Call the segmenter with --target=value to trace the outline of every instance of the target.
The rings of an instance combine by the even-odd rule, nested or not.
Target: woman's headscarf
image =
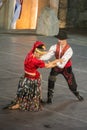
[[[25,59],[24,64],[27,64],[28,60],[29,60],[31,55],[34,53],[35,49],[36,49],[41,46],[44,46],[45,48],[45,44],[44,43],[40,41],[36,41],[33,46],[29,53],[27,55]]]
[[[34,53],[35,49],[39,47],[40,46],[44,46],[45,48],[45,44],[44,43],[40,41],[36,41],[33,46],[29,53],[30,54]]]

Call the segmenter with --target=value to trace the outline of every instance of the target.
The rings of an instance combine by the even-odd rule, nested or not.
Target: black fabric
[[[64,40],[68,38],[67,35],[66,31],[60,30],[58,34],[59,35],[54,36],[57,38],[61,40]]]
[[[68,68],[61,69],[57,67],[55,67],[51,69],[50,75],[48,81],[48,97],[52,96],[51,97],[53,96],[53,94],[55,83],[56,80],[54,80],[54,82],[51,77],[52,77],[52,76],[56,78],[55,79],[57,78],[56,77],[58,74],[62,74],[67,82],[67,83],[69,87],[69,88],[73,93],[77,91],[77,85],[74,75],[72,71],[72,67],[68,67]]]

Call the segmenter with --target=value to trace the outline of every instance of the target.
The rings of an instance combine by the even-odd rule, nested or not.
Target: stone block
[[[41,13],[40,17],[38,19],[36,33],[39,34],[45,35],[48,36],[53,36],[57,34],[58,34],[59,30],[59,21],[55,12],[54,9],[47,7],[45,7]]]

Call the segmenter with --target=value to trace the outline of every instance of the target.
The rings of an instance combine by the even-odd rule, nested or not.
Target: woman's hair
[[[35,52],[37,52],[41,54],[44,54],[45,50],[46,50],[45,45],[39,45],[35,50]]]
[[[27,54],[30,55],[33,54],[36,50],[40,50],[39,52],[42,52],[42,50],[45,50],[45,43],[42,42],[42,41],[36,41],[33,46],[29,53]],[[41,50],[40,49],[41,49]]]

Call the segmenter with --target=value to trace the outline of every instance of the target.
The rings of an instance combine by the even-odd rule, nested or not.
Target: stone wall
[[[71,1],[73,0],[68,0],[67,9],[67,27],[83,27],[81,28],[87,27],[87,0],[75,0]]]
[[[3,29],[9,29],[10,27],[11,21],[12,15],[13,17],[13,12],[14,0],[3,0],[3,5],[0,9],[0,28]]]
[[[42,8],[49,6],[47,7],[52,7],[56,9],[56,11],[58,14],[59,23],[59,27],[66,28],[78,27],[81,28],[79,27],[86,28],[87,26],[87,0],[38,0],[38,17],[40,16],[41,12],[44,9]],[[13,13],[14,0],[1,0],[4,1],[4,4],[2,8],[0,8],[0,30],[1,28],[4,29],[9,29],[10,27],[11,20]],[[59,7],[58,10],[57,12],[57,7]],[[57,4],[58,2],[58,6]]]
[[[59,26],[61,28],[66,28],[66,24],[67,10],[67,0],[59,0],[59,5],[58,12]]]
[[[45,7],[49,7],[50,5],[49,4],[50,0],[38,0],[38,17],[39,17],[42,11]]]
[[[8,13],[6,10],[8,7],[7,2],[8,4],[8,0],[3,0],[3,3],[1,8],[0,9],[0,28],[2,29],[7,27],[8,22],[7,18],[9,17],[7,17]]]
[[[49,7],[45,7],[42,12],[40,16],[38,17],[37,26],[36,33],[39,34],[49,36],[53,36],[58,34],[59,30],[59,21],[55,12],[55,10]]]
[[[54,10],[57,16],[58,12],[59,4],[59,0],[50,0],[50,6],[53,10],[54,8]]]

